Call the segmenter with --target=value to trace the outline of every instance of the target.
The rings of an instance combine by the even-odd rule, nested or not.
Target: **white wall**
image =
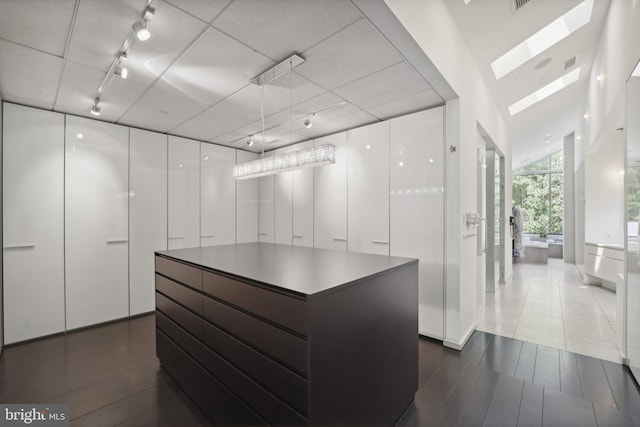
[[[623,123],[625,92],[625,84],[640,56],[640,18],[640,3],[636,0],[612,0],[607,15],[589,79],[587,90],[587,100],[583,110],[589,118],[580,118],[577,134],[582,138],[576,148],[576,264],[584,263],[584,242],[599,238],[601,233],[596,229],[600,226],[595,222],[594,213],[588,212],[597,202],[588,195],[599,194],[597,182],[590,181],[588,177],[589,159],[587,152],[592,152],[594,148],[617,140],[610,135]],[[611,211],[611,217],[618,217],[617,209]],[[595,194],[588,186],[596,184]],[[598,75],[605,76],[600,82],[595,79]],[[584,203],[588,206],[585,214]],[[589,215],[593,220],[586,220]],[[604,216],[601,211],[598,216]],[[582,226],[584,217],[584,229]]]
[[[475,173],[477,124],[481,125],[505,156],[505,164],[511,164],[511,150],[503,117],[498,111],[487,87],[481,77],[477,67],[443,0],[385,0],[385,2],[422,49],[459,97],[459,112],[455,112],[457,102],[447,102],[448,126],[447,145],[456,145],[456,152],[447,152],[447,213],[446,248],[447,260],[446,295],[447,313],[445,327],[445,344],[454,347],[462,346],[475,328],[476,312],[476,241],[472,239],[462,239],[462,213],[476,211],[476,198]],[[510,246],[505,244],[506,267],[505,276],[509,278],[512,272]],[[507,186],[505,193],[507,213],[511,208],[511,188]],[[511,169],[506,167],[505,182],[511,182]],[[455,124],[455,114],[459,114],[459,124]],[[506,236],[509,231],[507,221],[504,230]],[[460,133],[456,142],[454,133]]]
[[[621,131],[611,130],[601,144],[592,145],[586,156],[585,169],[585,242],[590,243],[624,245],[624,177],[621,173],[625,168],[625,159]]]

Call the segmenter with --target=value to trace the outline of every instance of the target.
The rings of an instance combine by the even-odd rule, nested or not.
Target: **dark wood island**
[[[222,425],[393,426],[413,400],[418,380],[418,260],[262,243],[242,244],[163,251],[155,253],[157,325],[157,354],[164,368],[213,422]]]

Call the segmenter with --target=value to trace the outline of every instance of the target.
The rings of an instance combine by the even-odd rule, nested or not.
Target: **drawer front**
[[[307,341],[285,331],[210,298],[204,297],[204,315],[207,320],[241,340],[269,355],[284,365],[306,377],[307,373]]]
[[[171,298],[192,311],[200,315],[202,314],[202,305],[203,295],[186,286],[183,285],[158,274],[155,275],[156,290]]]
[[[263,354],[257,351],[216,327],[205,321],[203,331],[205,344],[217,353],[232,363],[239,369],[291,407],[304,416],[308,416],[307,407],[307,381]]]
[[[202,340],[203,332],[203,320],[183,307],[160,293],[156,292],[156,308],[176,323],[196,337]]]
[[[306,419],[301,416],[277,398],[224,359],[197,340],[161,313],[157,313],[158,327],[163,333],[176,343],[231,391],[272,425],[306,425]]]
[[[196,289],[202,291],[202,270],[161,256],[156,255],[155,260],[155,268],[156,272]]]
[[[257,315],[265,318],[306,336],[307,332],[306,302],[272,291],[231,279],[227,277],[209,272],[203,272],[203,291],[213,296]]]
[[[269,424],[254,412],[249,407],[211,375],[173,342],[161,330],[156,330],[156,338],[157,354],[163,367],[201,409],[210,418],[217,424],[222,425],[266,426]]]

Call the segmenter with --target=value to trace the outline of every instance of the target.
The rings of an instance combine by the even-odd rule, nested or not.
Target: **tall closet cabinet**
[[[183,138],[7,103],[3,103],[3,200],[4,320],[5,342],[9,344],[153,311],[155,307],[154,251],[172,248],[205,246],[258,241],[258,180],[234,181],[232,174],[235,163],[256,159],[255,154]]]
[[[4,104],[3,151],[3,212],[4,304],[5,345],[65,330],[64,251],[64,170],[65,157],[64,136],[64,115],[11,104]]]

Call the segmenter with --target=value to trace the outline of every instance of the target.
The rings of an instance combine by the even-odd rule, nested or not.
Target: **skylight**
[[[509,113],[513,116],[518,113],[544,99],[563,89],[572,83],[578,80],[580,73],[580,67],[579,67],[568,73],[556,80],[541,88],[525,97],[508,107]]]
[[[592,14],[594,0],[586,0],[581,3],[531,36],[526,40],[515,47],[491,63],[491,66],[496,79],[500,79],[523,64],[565,38],[589,22]]]
[[[639,62],[634,70],[632,74],[632,76],[636,76],[640,77],[640,62]]]

